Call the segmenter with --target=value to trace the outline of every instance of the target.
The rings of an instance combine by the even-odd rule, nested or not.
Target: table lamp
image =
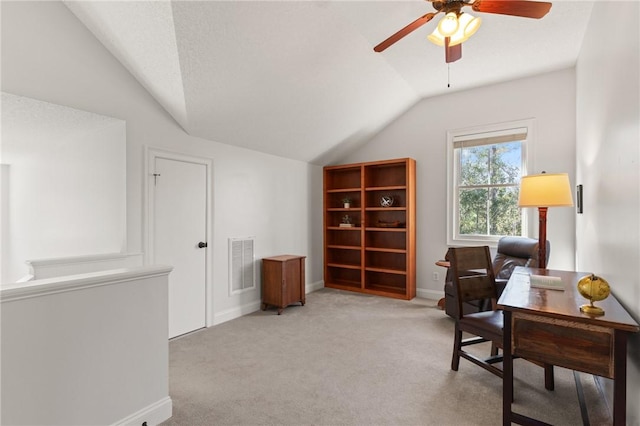
[[[522,208],[527,207],[537,207],[539,214],[539,231],[538,268],[546,268],[546,221],[548,207],[569,207],[573,205],[572,193],[567,173],[549,174],[542,172],[542,174],[523,176],[521,180],[519,193],[518,206]]]

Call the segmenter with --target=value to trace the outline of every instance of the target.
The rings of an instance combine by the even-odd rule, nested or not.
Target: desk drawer
[[[513,312],[512,317],[512,342],[513,354],[525,358],[609,378],[614,378],[613,354],[614,346],[614,333],[612,329],[599,326],[564,320]]]

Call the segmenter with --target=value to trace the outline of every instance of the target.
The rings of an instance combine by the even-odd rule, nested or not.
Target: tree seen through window
[[[459,204],[458,217],[459,235],[483,235],[490,236],[521,235],[522,217],[517,205],[519,183],[522,173],[522,142],[499,143],[459,148],[459,172],[457,189]]]

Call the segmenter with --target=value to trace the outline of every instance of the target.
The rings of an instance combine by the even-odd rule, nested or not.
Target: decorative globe
[[[592,315],[604,315],[604,309],[594,306],[593,301],[600,301],[606,299],[610,294],[610,286],[606,280],[593,274],[582,277],[578,282],[577,289],[581,295],[590,301],[590,304],[586,304],[581,306],[580,310],[585,313]]]
[[[380,203],[382,207],[391,207],[394,203],[394,199],[393,197],[389,195],[384,195],[386,196],[382,196],[380,200]]]

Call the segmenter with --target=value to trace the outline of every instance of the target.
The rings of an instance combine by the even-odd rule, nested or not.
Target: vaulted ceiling
[[[427,0],[403,1],[65,1],[66,5],[190,135],[281,156],[319,164],[331,163],[340,154],[358,146],[423,98],[570,67],[575,64],[592,7],[589,1],[554,1],[550,13],[540,20],[481,13],[482,27],[463,46],[462,59],[447,66],[444,59],[444,49],[425,40],[437,24],[438,17],[381,53],[374,53],[373,47],[404,26],[433,9]]]

